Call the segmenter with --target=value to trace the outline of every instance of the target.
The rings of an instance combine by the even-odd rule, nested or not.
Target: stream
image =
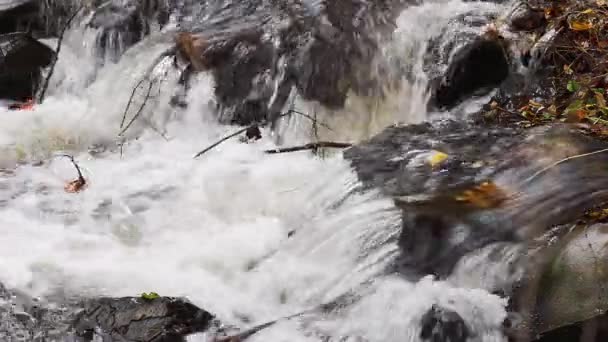
[[[46,101],[30,111],[0,111],[0,279],[4,285],[43,299],[47,296],[135,296],[150,291],[169,296],[183,296],[229,325],[248,326],[306,310],[353,291],[363,298],[338,314],[282,322],[253,336],[250,341],[329,341],[392,341],[420,341],[420,319],[433,303],[458,312],[472,329],[471,341],[490,342],[507,341],[500,329],[506,315],[506,300],[456,279],[438,281],[429,276],[415,282],[383,272],[396,256],[400,214],[391,201],[376,190],[363,191],[355,173],[339,152],[320,157],[304,152],[269,155],[264,150],[276,147],[275,138],[263,127],[261,140],[249,144],[233,138],[195,160],[191,158],[199,151],[240,127],[218,124],[209,107],[213,97],[213,79],[204,73],[197,76],[189,93],[187,110],[168,106],[177,77],[169,71],[170,60],[153,72],[166,75],[163,82],[152,89],[153,97],[119,147],[120,123],[133,89],[155,58],[172,44],[173,25],[154,33],[127,50],[116,64],[107,55],[103,64],[95,51],[96,30],[75,24],[66,35]],[[460,31],[476,32],[482,28],[450,21],[460,15],[472,17],[499,13],[505,6],[492,3],[435,0],[404,9],[391,42],[381,48],[385,55],[408,67],[409,83],[374,110],[352,94],[344,109],[332,110],[296,97],[293,106],[301,112],[318,113],[318,119],[334,129],[325,136],[335,141],[358,142],[394,123],[417,123],[428,119],[425,106],[428,77],[424,69],[425,51],[432,38],[441,37],[443,44],[458,42],[458,34],[439,34],[449,25],[461,25]],[[298,116],[282,124],[282,145],[289,146],[311,141],[310,121]],[[89,184],[80,193],[66,193],[64,185],[78,176],[64,153],[73,154]],[[208,341],[206,334],[194,334],[188,341]],[[467,283],[484,284],[484,278]],[[135,99],[136,107],[141,101],[141,93]]]

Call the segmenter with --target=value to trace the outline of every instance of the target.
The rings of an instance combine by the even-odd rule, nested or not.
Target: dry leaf
[[[498,207],[508,199],[506,193],[495,184],[491,182],[485,182],[470,190],[466,190],[461,194],[455,197],[455,200],[459,202],[465,202],[479,208],[487,209],[488,208],[494,208]]]
[[[598,92],[596,92],[594,93],[597,104],[600,108],[606,108],[606,102],[604,97],[602,93]]]
[[[590,29],[594,26],[593,25],[590,21],[586,20],[573,20],[569,22],[570,29],[574,30],[575,31],[585,31]]]
[[[79,192],[85,188],[86,182],[84,178],[78,178],[76,179],[71,181],[65,185],[64,190],[69,193],[75,193]]]
[[[573,71],[569,65],[565,64],[564,63],[563,69],[566,74],[569,75],[573,74]]]
[[[606,0],[596,0],[596,4],[599,6],[605,6],[606,4]]]

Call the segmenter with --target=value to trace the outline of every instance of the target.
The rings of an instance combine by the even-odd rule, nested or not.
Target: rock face
[[[84,303],[84,310],[77,315],[72,324],[78,336],[92,338],[95,331],[101,331],[102,336],[115,340],[138,342],[155,342],[184,341],[185,336],[197,332],[205,331],[210,325],[213,319],[213,315],[181,299],[162,297],[150,300],[131,297],[121,298],[100,298],[88,300]]]
[[[434,274],[440,276],[447,276],[461,257],[484,246],[502,242],[519,243],[528,241],[554,225],[572,220],[598,200],[607,196],[608,177],[603,174],[608,156],[600,154],[560,163],[558,161],[570,156],[606,148],[606,143],[596,141],[581,134],[574,127],[562,126],[526,131],[499,127],[493,128],[452,121],[441,122],[388,128],[375,137],[346,151],[344,155],[351,163],[365,185],[378,187],[395,199],[397,206],[403,209],[403,227],[399,243],[402,253],[399,269],[406,275]]]
[[[0,98],[22,101],[27,98],[33,98],[41,77],[41,69],[50,65],[54,56],[54,51],[30,36],[25,34],[13,34],[9,35],[0,36]]]
[[[194,24],[177,37],[177,44],[183,58],[192,64],[197,71],[209,70],[213,73],[216,84],[215,96],[218,102],[218,116],[222,122],[246,124],[263,119],[275,120],[294,89],[306,100],[316,101],[329,108],[343,107],[348,90],[363,93],[372,91],[374,80],[369,79],[369,68],[377,50],[378,40],[374,35],[390,32],[400,11],[410,1],[386,0],[377,2],[359,1],[321,1],[312,5],[300,1],[292,0],[284,4],[253,1],[232,4],[216,9],[208,3],[205,16],[215,19],[203,24]]]

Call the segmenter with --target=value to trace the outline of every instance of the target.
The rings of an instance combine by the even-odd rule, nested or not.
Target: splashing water
[[[189,94],[189,109],[180,112],[167,105],[174,79],[169,76],[139,120],[129,131],[121,155],[115,141],[130,92],[157,55],[170,47],[171,35],[160,33],[129,49],[117,64],[108,63],[100,70],[92,49],[96,33],[78,26],[67,35],[47,101],[32,111],[11,112],[0,109],[3,120],[0,132],[0,281],[38,297],[59,290],[75,294],[124,296],[154,291],[162,295],[184,296],[218,316],[223,322],[242,326],[243,316],[252,322],[262,322],[325,303],[373,278],[362,300],[338,316],[311,324],[313,332],[334,336],[358,336],[369,341],[418,341],[420,316],[435,302],[459,312],[473,328],[479,341],[503,341],[499,328],[505,314],[503,300],[482,290],[458,287],[426,278],[417,283],[380,275],[398,248],[392,239],[400,229],[400,213],[377,192],[359,193],[357,177],[339,154],[323,159],[304,153],[265,155],[263,150],[274,146],[269,136],[254,144],[243,144],[234,138],[194,161],[191,156],[236,128],[217,125],[207,106],[212,97],[213,82],[202,74]],[[410,78],[371,112],[369,103],[379,100],[350,97],[346,108],[337,114],[296,99],[296,108],[305,111],[319,110],[323,121],[336,129],[331,137],[340,140],[359,140],[396,121],[416,122],[424,119],[426,77],[422,71],[422,58],[430,38],[439,33],[449,19],[466,12],[499,12],[496,5],[457,1],[434,1],[403,11],[393,42],[384,47],[385,55],[411,68]],[[317,341],[321,340],[294,322],[284,322],[255,336],[252,341]],[[79,194],[64,193],[64,184],[77,176],[66,158],[53,158],[60,150],[74,153],[90,185]],[[299,117],[289,127],[285,144],[304,141],[311,131]],[[22,163],[13,171],[14,163],[49,160],[41,165]],[[90,145],[104,148],[87,154]],[[204,341],[204,335],[190,337],[192,341]]]

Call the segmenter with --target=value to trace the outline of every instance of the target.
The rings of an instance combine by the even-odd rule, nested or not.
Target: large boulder
[[[410,1],[386,0],[378,2],[358,1],[322,1],[311,4],[295,0],[285,3],[269,3],[262,1],[236,2],[222,6],[213,6],[215,2],[207,3],[204,17],[213,19],[199,23],[184,23],[182,32],[177,36],[177,46],[183,59],[191,63],[195,71],[209,71],[213,73],[216,85],[215,93],[218,104],[218,116],[222,122],[246,124],[263,119],[276,120],[294,89],[305,100],[316,101],[328,108],[343,108],[348,91],[364,94],[370,92],[370,87],[377,83],[370,79],[372,74],[368,69],[378,49],[378,37],[392,31],[397,14]]]
[[[344,152],[365,186],[381,188],[384,193],[395,198],[396,205],[402,209],[403,226],[399,243],[401,254],[398,269],[405,274],[413,276],[432,274],[442,277],[448,277],[462,257],[487,246],[504,243],[519,244],[528,242],[556,224],[572,221],[590,207],[608,198],[606,170],[608,155],[600,153],[560,162],[568,157],[607,148],[608,144],[587,137],[571,126],[555,126],[526,131],[501,127],[487,127],[449,120],[440,122],[391,127],[367,141]]]
[[[28,98],[33,98],[36,92],[41,79],[41,70],[50,65],[54,57],[54,51],[44,44],[38,41],[29,35],[25,34],[9,34],[0,36],[0,98],[22,101]]]
[[[212,329],[211,334],[219,333],[223,326],[208,312],[181,298],[154,296],[112,298],[108,297],[88,298],[66,298],[63,293],[51,294],[45,299],[33,298],[20,291],[8,289],[0,283],[0,340],[37,342],[54,341],[73,341],[84,342],[102,340],[133,342],[162,342],[185,341],[187,335]]]

